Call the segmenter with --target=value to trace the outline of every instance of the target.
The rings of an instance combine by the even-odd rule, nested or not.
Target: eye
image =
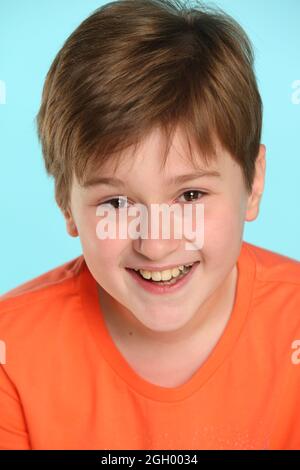
[[[120,209],[125,207],[126,202],[127,204],[127,199],[128,198],[119,196],[120,197],[113,198],[111,199],[98,204],[98,205],[102,205],[105,204],[110,205],[116,209]]]
[[[202,198],[197,197],[197,196],[201,195],[201,197],[204,197],[202,196],[207,194],[208,193],[198,190],[188,190],[190,191],[185,191],[182,195],[183,197],[187,197],[185,196],[188,195],[188,200],[182,202],[193,202],[198,200]]]
[[[115,209],[122,209],[126,207],[128,207],[128,202],[127,197],[117,196],[119,197],[112,198],[103,202],[98,204],[99,205],[110,205]],[[193,202],[198,201],[202,197],[207,194],[206,192],[198,190],[188,190],[183,193],[180,197],[181,197],[187,198],[188,199],[182,202]]]

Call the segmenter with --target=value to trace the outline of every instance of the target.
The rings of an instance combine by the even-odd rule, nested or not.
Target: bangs
[[[250,41],[245,32],[235,20],[220,9],[200,5],[190,8],[179,0],[121,0],[103,5],[79,25],[67,40],[53,62],[47,75],[43,91],[42,103],[37,117],[38,133],[42,146],[46,170],[55,180],[56,201],[63,210],[68,202],[74,173],[80,184],[106,167],[115,171],[125,158],[133,160],[145,138],[155,129],[160,128],[163,136],[162,169],[166,163],[175,130],[180,127],[186,136],[188,151],[186,157],[196,169],[203,161],[207,167],[216,157],[216,143],[220,144],[241,167],[247,191],[251,191],[260,143],[262,124],[262,103],[253,69],[254,55]]]

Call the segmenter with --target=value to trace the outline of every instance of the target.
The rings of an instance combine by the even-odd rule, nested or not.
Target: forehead
[[[137,177],[156,174],[159,179],[164,178],[170,180],[182,174],[193,173],[201,171],[208,174],[210,172],[221,173],[228,162],[228,160],[232,160],[229,155],[222,147],[217,139],[215,141],[215,153],[204,158],[194,139],[189,136],[178,126],[168,142],[165,136],[158,127],[150,132],[135,146],[131,146],[113,156],[103,163],[100,157],[90,166],[83,179],[83,183],[87,183],[95,178],[102,176],[119,178],[123,180],[128,180],[131,174]]]

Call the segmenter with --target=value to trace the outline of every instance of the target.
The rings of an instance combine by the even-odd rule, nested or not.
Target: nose
[[[134,250],[144,257],[145,257],[154,261],[162,260],[166,260],[171,257],[172,253],[181,250],[181,245],[183,242],[182,237],[178,236],[174,228],[174,216],[171,214],[169,230],[163,226],[164,220],[161,221],[162,216],[160,214],[159,223],[154,222],[152,230],[151,228],[151,224],[154,219],[150,219],[146,230],[142,231],[143,235],[132,241]]]
[[[172,240],[154,239],[139,238],[139,239],[133,241],[133,246],[134,250],[144,257],[150,260],[156,261],[161,260],[167,260],[171,255],[173,253],[179,250],[181,240],[177,240],[173,239]]]

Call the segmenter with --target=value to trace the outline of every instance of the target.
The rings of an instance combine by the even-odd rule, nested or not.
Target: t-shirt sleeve
[[[3,365],[0,365],[0,450],[27,450],[31,449],[30,442],[23,411],[20,399],[14,385],[6,374]]]

